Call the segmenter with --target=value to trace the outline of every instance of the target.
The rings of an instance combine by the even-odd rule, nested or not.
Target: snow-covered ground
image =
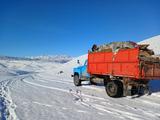
[[[80,61],[82,65],[88,55],[83,55],[70,61],[70,62],[63,64],[51,62],[38,61],[16,60],[0,60],[0,119],[5,120],[160,120],[160,81],[154,81],[150,83],[150,87],[153,92],[151,95],[145,95],[138,98],[134,97],[112,98],[107,96],[103,86],[99,85],[100,86],[91,85],[87,82],[83,83],[83,85],[79,87],[75,87],[71,78],[72,68],[77,65],[77,60],[81,60]],[[60,73],[61,70],[64,73]]]

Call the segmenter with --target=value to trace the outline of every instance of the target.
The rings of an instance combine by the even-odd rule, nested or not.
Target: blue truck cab
[[[84,63],[84,65],[81,65],[75,68],[73,68],[73,73],[72,77],[74,78],[74,82],[75,86],[80,86],[81,85],[81,81],[86,80],[87,80],[91,77],[90,76],[87,72],[87,65],[88,61],[86,60]],[[78,62],[79,64],[79,61]]]

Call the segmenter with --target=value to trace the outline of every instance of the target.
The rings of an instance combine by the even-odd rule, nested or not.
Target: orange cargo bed
[[[147,80],[156,79],[160,79],[160,63],[154,63],[149,62],[149,63],[143,61],[139,59],[139,53],[140,51],[138,47],[136,48],[131,49],[119,50],[119,51],[114,53],[112,52],[89,52],[88,55],[88,73],[91,75],[108,75],[124,77],[128,77],[136,79],[149,79]]]

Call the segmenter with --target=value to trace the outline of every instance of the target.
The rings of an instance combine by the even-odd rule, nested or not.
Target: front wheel
[[[119,81],[115,80],[117,81],[112,81],[108,82],[105,86],[105,89],[108,95],[108,96],[113,97],[122,97],[123,93],[123,85],[121,81]]]
[[[74,75],[74,85],[77,86],[81,86],[81,80],[80,80],[78,75]]]

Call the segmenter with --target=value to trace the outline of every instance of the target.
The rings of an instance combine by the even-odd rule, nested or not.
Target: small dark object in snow
[[[71,90],[73,89],[69,89],[69,92],[73,91]]]
[[[79,101],[81,99],[77,97],[74,98],[75,101]]]
[[[137,109],[135,106],[134,109]]]
[[[60,74],[65,73],[63,71],[59,71],[58,74]]]

